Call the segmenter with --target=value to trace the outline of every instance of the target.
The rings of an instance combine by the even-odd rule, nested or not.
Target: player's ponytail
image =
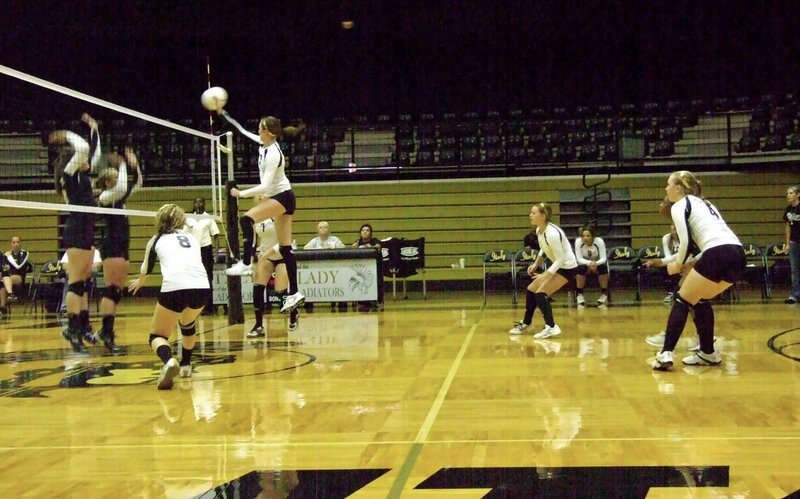
[[[548,203],[544,202],[539,203],[535,204],[539,211],[545,214],[545,220],[549,224],[552,217],[552,207]]]
[[[186,218],[184,210],[175,204],[164,204],[156,213],[156,227],[159,235],[173,232],[178,229],[182,228],[185,224]]]
[[[683,186],[685,194],[689,195],[690,194],[701,198],[702,184],[690,171],[683,170],[681,171],[677,171],[672,174],[677,181]]]

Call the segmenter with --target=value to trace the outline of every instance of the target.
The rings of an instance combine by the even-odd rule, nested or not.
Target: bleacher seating
[[[765,151],[779,151],[786,148],[787,145],[785,136],[781,134],[770,134],[766,136],[762,150]]]
[[[307,120],[307,127],[300,137],[286,137],[282,145],[289,162],[299,171],[308,170],[303,164],[325,168],[327,164],[346,164],[352,157],[359,166],[405,165],[409,163],[448,167],[471,164],[501,165],[507,163],[520,166],[550,164],[555,168],[571,162],[616,162],[619,155],[616,142],[619,136],[642,137],[646,143],[647,159],[706,157],[728,154],[729,150],[751,157],[767,153],[780,158],[800,151],[797,95],[774,93],[758,96],[721,97],[706,99],[630,102],[619,105],[567,106],[559,105],[547,108],[452,112],[422,112],[418,114],[339,116],[327,121]],[[116,146],[132,144],[146,161],[149,180],[168,179],[172,173],[207,172],[208,144],[197,137],[166,129],[137,118],[117,117],[101,125],[104,140]],[[80,121],[44,117],[13,117],[0,120],[0,134],[38,134],[57,125],[82,129]],[[235,163],[246,173],[256,157],[256,147],[238,134],[234,134]],[[379,130],[380,138],[356,140],[352,151],[350,139],[355,130]],[[186,118],[175,121],[189,128],[202,128],[202,121]],[[246,129],[256,129],[258,118],[241,119]],[[422,157],[417,159],[419,150],[433,153]],[[732,130],[725,130],[727,115]],[[728,132],[734,144],[728,148]]]
[[[745,135],[740,138],[736,148],[736,152],[743,153],[748,153],[757,152],[760,147],[760,142],[758,138],[753,136]]]
[[[442,149],[439,154],[439,165],[444,166],[453,166],[459,164],[460,158],[459,151],[455,149]]]

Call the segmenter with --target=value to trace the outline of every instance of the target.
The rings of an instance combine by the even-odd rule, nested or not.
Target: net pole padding
[[[233,133],[229,131],[225,133],[226,150],[226,156],[228,163],[228,173],[227,180],[231,181],[234,180],[232,164],[233,165],[234,160],[233,149]],[[220,154],[220,161],[217,162],[217,173],[219,178],[223,179],[221,158]],[[220,203],[222,203],[222,189],[220,192]],[[220,146],[222,141],[220,136]],[[223,146],[218,149],[222,150]]]
[[[211,212],[215,214],[217,213],[217,179],[214,173],[214,163],[215,162],[211,161]],[[214,145],[214,141],[212,141],[209,151],[212,155],[215,148]]]
[[[227,149],[226,153],[228,170],[228,180],[234,180],[234,170],[235,162],[233,152],[233,133],[229,131],[225,134],[226,136],[226,143]]]
[[[229,267],[232,263],[232,259],[231,255],[240,255],[238,221],[238,200],[229,194],[231,189],[237,187],[235,180],[228,180],[226,183],[227,208],[226,213],[226,235],[229,248],[227,259]],[[228,325],[244,324],[244,317],[242,300],[241,279],[239,276],[227,276],[228,298]]]
[[[55,91],[102,107],[133,116],[152,123],[210,140],[214,138],[212,134],[203,132],[159,118],[136,111],[132,109],[109,102],[69,88],[36,77],[13,69],[4,65],[0,65],[0,72],[7,75],[35,85]]]
[[[210,146],[210,169],[212,185],[211,198],[212,196],[212,212],[216,215],[221,216],[221,207],[220,194],[222,190],[221,179],[216,174],[217,170],[215,167],[214,162],[215,150],[218,149],[219,144],[219,140],[212,140]]]

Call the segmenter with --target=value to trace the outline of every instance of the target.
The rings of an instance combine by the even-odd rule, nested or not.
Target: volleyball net
[[[228,137],[198,130],[209,127],[209,121],[187,118],[171,121],[143,113],[73,89],[0,65],[0,157],[0,241],[18,233],[25,241],[40,242],[42,248],[49,247],[45,241],[51,241],[56,252],[60,249],[60,228],[67,213],[77,210],[131,216],[131,226],[145,225],[150,233],[156,210],[165,203],[177,203],[189,214],[197,197],[204,200],[206,213],[222,221],[224,194],[223,162],[230,161],[230,156],[223,153]],[[90,128],[81,118],[84,112],[97,121],[101,154],[91,171],[96,196],[109,187],[106,181],[95,181],[108,169],[116,169],[116,186],[118,190],[127,183],[132,189],[123,208],[70,206],[56,191],[59,170],[75,151],[68,145],[51,143],[50,133],[66,129],[89,141]],[[121,175],[120,159],[130,158],[134,154],[140,167],[141,185],[135,185],[132,165],[128,166],[125,178]],[[111,81],[110,85],[127,83]],[[132,240],[132,251],[136,243]]]

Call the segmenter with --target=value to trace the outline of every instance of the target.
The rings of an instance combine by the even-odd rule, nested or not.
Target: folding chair
[[[649,288],[650,284],[654,282],[659,283],[659,289],[663,288],[664,280],[666,276],[666,270],[662,267],[647,267],[641,264],[646,260],[657,259],[661,259],[665,256],[662,245],[649,245],[643,247],[638,250],[637,255],[638,259],[637,286],[638,291]]]
[[[392,278],[392,298],[396,300],[396,276],[399,271],[400,265],[400,239],[392,237],[384,239],[381,240],[382,271],[384,278]]]
[[[28,281],[33,278],[34,270],[34,266],[29,260],[23,267],[24,274],[23,274],[21,283],[13,284],[13,292],[17,299],[21,299],[26,298],[29,303],[32,286]],[[2,254],[0,254],[0,263],[2,263],[3,271],[8,272],[10,265],[5,260]],[[9,298],[6,307],[7,314],[10,315],[15,304],[16,303]]]
[[[778,283],[791,285],[791,274],[790,265],[788,259],[788,247],[781,243],[775,243],[767,246],[764,257],[768,279],[768,287],[770,295],[772,291]]]
[[[425,236],[417,239],[401,239],[399,247],[399,256],[400,262],[399,271],[395,273],[395,279],[401,278],[403,283],[403,292],[404,298],[407,298],[406,285],[406,278],[417,273],[422,273],[423,293],[423,299],[427,299],[425,272]]]
[[[609,248],[607,258],[608,262],[610,287],[612,282],[620,283],[621,281],[631,283],[635,290],[635,301],[641,301],[641,292],[638,281],[638,268],[639,264],[638,257],[638,253],[628,246],[618,246]]]
[[[745,281],[759,284],[761,289],[761,300],[768,299],[771,297],[771,291],[769,286],[768,269],[764,250],[760,246],[750,243],[743,243],[743,246],[747,261],[747,266],[743,278]],[[733,286],[736,287],[736,282]]]
[[[513,269],[513,254],[507,250],[503,249],[493,249],[484,253],[483,260],[483,297],[485,305],[487,298],[487,280],[493,277],[503,276],[508,279],[512,279]],[[504,269],[504,272],[497,272],[496,269]],[[496,271],[492,272],[493,268]]]
[[[537,258],[538,252],[530,249],[523,248],[516,251],[513,256],[512,265],[513,294],[512,303],[516,304],[518,301],[518,290],[520,281],[528,278],[527,269]]]
[[[46,311],[45,305],[43,300],[48,296],[48,292],[54,285],[59,284],[64,285],[64,280],[60,262],[57,258],[43,263],[37,270],[31,285],[32,289],[30,299],[26,305],[25,310],[27,313],[29,306],[35,314],[39,308],[37,304],[41,303],[42,312]],[[56,311],[60,308],[61,301],[59,297]],[[58,297],[61,294],[59,290]]]

